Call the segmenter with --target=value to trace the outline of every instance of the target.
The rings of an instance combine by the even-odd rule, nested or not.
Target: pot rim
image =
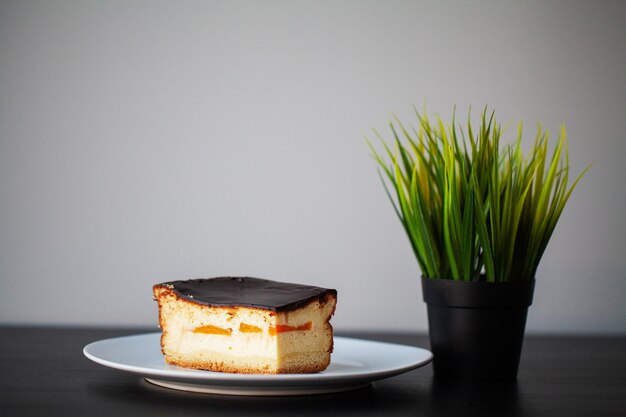
[[[447,279],[433,279],[422,276],[422,288],[424,301],[430,306],[470,308],[526,308],[532,304],[535,284],[535,280],[523,282],[485,282],[459,281]]]

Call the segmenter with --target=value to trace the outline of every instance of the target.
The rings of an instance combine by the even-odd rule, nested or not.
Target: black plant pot
[[[468,282],[421,277],[424,300],[427,304],[428,312],[429,330],[435,377],[449,379],[516,379],[524,334],[528,307],[532,302],[535,281],[507,283]]]

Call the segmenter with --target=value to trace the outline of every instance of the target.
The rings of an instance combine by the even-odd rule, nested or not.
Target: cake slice
[[[162,329],[161,346],[166,362],[184,367],[234,373],[310,373],[322,371],[328,367],[333,346],[333,330],[329,321],[335,310],[337,291],[332,289],[246,277],[220,277],[215,278],[168,282],[155,285],[152,291],[159,307],[159,322]]]

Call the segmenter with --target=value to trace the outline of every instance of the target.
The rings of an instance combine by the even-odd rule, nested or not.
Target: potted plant
[[[406,232],[422,272],[422,289],[428,312],[429,329],[435,376],[454,379],[516,378],[528,309],[532,301],[537,267],[565,205],[575,186],[589,167],[569,186],[569,158],[565,128],[561,128],[553,152],[548,150],[548,132],[538,128],[534,144],[525,156],[522,147],[522,123],[518,125],[516,140],[511,144],[501,145],[502,128],[485,108],[479,121],[473,123],[470,114],[464,128],[454,117],[448,125],[439,118],[432,120],[417,111],[417,128],[406,128],[397,118],[389,124],[394,139],[391,146],[375,131],[383,146],[380,153],[367,141],[378,164],[385,189]]]

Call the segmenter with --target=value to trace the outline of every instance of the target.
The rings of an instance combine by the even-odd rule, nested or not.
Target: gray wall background
[[[150,297],[152,283],[200,276],[249,275],[335,287],[339,292],[339,306],[333,322],[338,329],[426,330],[426,319],[417,264],[381,186],[364,140],[373,127],[385,132],[392,112],[411,122],[413,103],[448,117],[454,104],[463,115],[469,107],[493,106],[501,123],[525,120],[529,142],[539,121],[555,132],[561,122],[568,127],[573,172],[579,172],[590,162],[596,163],[571,198],[539,270],[537,290],[528,325],[529,332],[626,333],[626,165],[626,24],[626,2],[374,1],[197,1],[0,1],[0,324],[156,325],[156,306]]]

